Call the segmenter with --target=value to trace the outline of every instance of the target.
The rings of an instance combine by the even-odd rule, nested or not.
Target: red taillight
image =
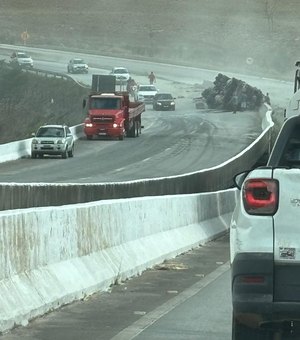
[[[243,192],[243,201],[245,209],[248,214],[257,215],[273,215],[277,211],[278,205],[278,191],[279,185],[277,180],[269,179],[249,179],[244,183]]]
[[[254,284],[260,284],[265,283],[265,279],[264,276],[256,276],[252,275],[254,276],[241,276],[239,280],[241,282],[239,283]]]

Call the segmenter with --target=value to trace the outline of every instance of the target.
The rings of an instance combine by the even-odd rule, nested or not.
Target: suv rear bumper
[[[263,322],[278,322],[292,320],[300,320],[300,298],[296,295],[294,299],[290,291],[292,287],[300,289],[297,285],[300,280],[300,265],[285,264],[284,266],[279,266],[274,265],[273,253],[241,253],[236,255],[231,267],[232,279],[232,297],[233,311],[236,318],[241,322],[245,324],[258,326]],[[294,278],[292,284],[286,281],[286,277],[293,277]],[[282,275],[282,267],[289,272],[289,275]]]

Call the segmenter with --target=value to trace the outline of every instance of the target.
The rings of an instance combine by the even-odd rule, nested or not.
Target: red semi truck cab
[[[88,140],[98,136],[106,136],[123,140],[125,136],[132,137],[136,137],[140,134],[142,126],[141,125],[141,115],[145,110],[145,104],[140,102],[131,102],[127,92],[115,92],[109,93],[94,91],[88,96],[88,100],[84,100],[84,106],[87,111],[87,116],[84,122],[84,132]],[[102,80],[104,76],[98,76],[97,80]]]

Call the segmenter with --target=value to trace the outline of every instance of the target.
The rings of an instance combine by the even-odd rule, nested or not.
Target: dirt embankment
[[[3,67],[0,71],[0,144],[31,137],[31,133],[36,131],[39,126],[46,123],[60,124],[64,123],[71,126],[82,123],[84,119],[84,115],[81,110],[82,106],[82,100],[87,93],[86,89],[80,87],[73,82],[60,79],[42,77],[31,74],[24,73],[18,70],[13,70]]]

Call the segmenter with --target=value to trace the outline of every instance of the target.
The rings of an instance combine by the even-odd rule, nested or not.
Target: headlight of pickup
[[[39,144],[39,140],[37,139],[32,139],[32,144]]]
[[[60,139],[55,142],[58,144],[64,144],[65,143],[65,139]]]

